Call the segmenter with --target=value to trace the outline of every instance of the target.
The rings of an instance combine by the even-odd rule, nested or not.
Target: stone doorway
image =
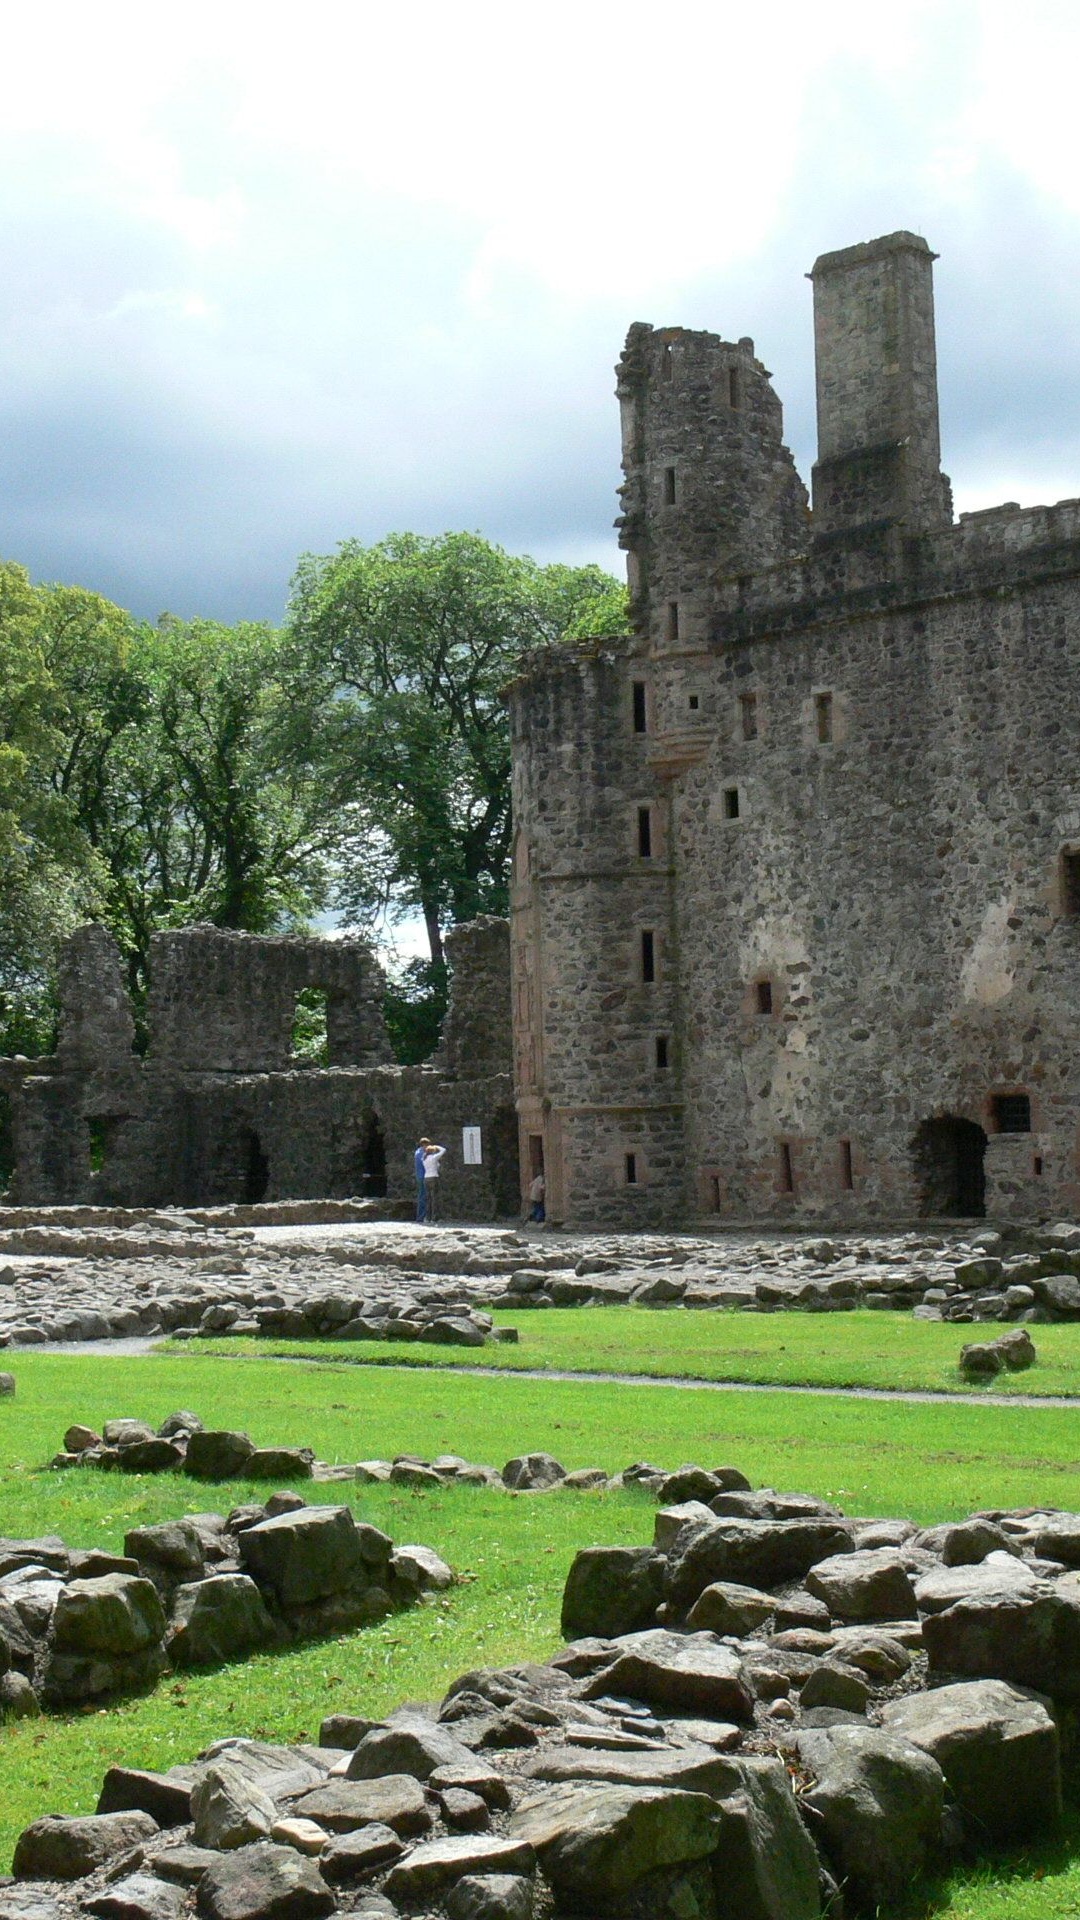
[[[493,1209],[495,1218],[507,1218],[519,1215],[522,1205],[517,1114],[512,1106],[500,1106],[493,1112],[488,1135]]]
[[[239,1142],[239,1157],[243,1183],[243,1203],[249,1205],[261,1203],[266,1197],[269,1185],[269,1161],[262,1149],[259,1134],[251,1127],[242,1129]]]
[[[918,1196],[918,1210],[921,1216],[981,1217],[985,1215],[985,1153],[988,1136],[979,1125],[954,1114],[923,1121],[912,1140],[912,1157]]]
[[[359,1154],[360,1168],[360,1195],[365,1198],[383,1198],[387,1192],[387,1170],[385,1138],[380,1120],[376,1112],[372,1111],[365,1116],[361,1133]]]

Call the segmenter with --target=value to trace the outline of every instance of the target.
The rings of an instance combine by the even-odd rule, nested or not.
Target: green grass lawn
[[[127,1526],[266,1496],[266,1483],[205,1486],[176,1476],[138,1477],[43,1468],[72,1419],[97,1424],[120,1413],[159,1420],[183,1405],[209,1423],[245,1427],[259,1443],[306,1443],[328,1460],[448,1449],[498,1465],[522,1449],[549,1447],[570,1467],[597,1463],[612,1471],[640,1458],[673,1467],[685,1461],[739,1464],[753,1481],[829,1495],[852,1513],[905,1513],[922,1522],[963,1515],[976,1506],[1048,1502],[1080,1507],[1080,1428],[1070,1412],[971,1401],[926,1405],[559,1381],[258,1361],[231,1367],[189,1344],[171,1352],[130,1359],[18,1354],[18,1397],[0,1402],[0,1527],[8,1535],[56,1531],[73,1545],[118,1545]],[[651,1537],[653,1502],[635,1492],[522,1496],[465,1487],[421,1494],[380,1486],[316,1489],[315,1499],[350,1498],[358,1513],[387,1529],[396,1541],[429,1542],[464,1578],[444,1599],[343,1639],[163,1683],[154,1695],[70,1718],[18,1723],[0,1731],[0,1858],[26,1821],[45,1811],[89,1811],[109,1763],[167,1766],[226,1733],[282,1738],[314,1737],[323,1713],[339,1710],[378,1714],[406,1699],[432,1698],[466,1668],[547,1655],[557,1643],[561,1589],[574,1551],[592,1543],[642,1543]],[[935,1909],[963,1920],[1051,1920],[1080,1911],[1080,1870],[1067,1847],[1014,1859],[994,1874],[967,1874],[934,1894]],[[666,1327],[676,1316],[649,1316]]]
[[[959,1351],[966,1341],[991,1338],[1002,1329],[994,1325],[962,1326],[913,1320],[910,1315],[863,1310],[841,1314],[745,1313],[734,1310],[656,1309],[605,1307],[497,1312],[496,1325],[517,1327],[520,1344],[476,1349],[443,1348],[407,1343],[230,1339],[197,1342],[198,1352],[292,1355],[341,1359],[367,1365],[405,1364],[416,1367],[481,1366],[499,1371],[530,1369],[639,1373],[659,1378],[680,1376],[774,1385],[862,1386],[896,1390],[948,1391],[983,1397],[1001,1394],[1080,1395],[1080,1324],[1041,1325],[1032,1329],[1039,1356],[1038,1366],[1023,1373],[998,1375],[991,1388],[970,1385],[959,1375]]]

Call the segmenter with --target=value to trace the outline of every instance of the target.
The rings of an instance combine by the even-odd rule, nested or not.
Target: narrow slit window
[[[672,377],[672,349],[670,344],[665,343],[662,350],[660,366],[660,375],[662,380],[669,381]]]
[[[1069,850],[1062,851],[1061,860],[1061,875],[1062,907],[1065,914],[1076,916],[1080,914],[1080,850]]]
[[[635,733],[642,734],[647,731],[646,684],[642,681],[633,681],[632,686],[632,709],[633,729]]]
[[[664,502],[667,506],[676,504],[677,495],[676,486],[676,470],[674,466],[669,466],[664,469]]]
[[[656,950],[655,935],[652,930],[643,930],[641,934],[641,976],[644,983],[654,983],[656,976]]]
[[[738,410],[740,406],[740,384],[738,368],[731,367],[728,374],[728,390],[729,404],[732,410]]]
[[[637,1155],[632,1152],[627,1152],[624,1157],[625,1184],[632,1186],[638,1184]]]
[[[789,1142],[785,1141],[780,1143],[780,1190],[785,1193],[794,1193],[795,1188],[793,1159],[791,1146]]]
[[[648,858],[652,856],[652,815],[651,810],[648,806],[637,808],[637,845],[639,858]]]
[[[746,693],[740,696],[740,717],[742,738],[748,741],[758,737],[758,715],[757,696],[753,693]]]
[[[756,1007],[759,1015],[771,1015],[773,1011],[773,989],[771,980],[765,979],[756,982]]]
[[[831,693],[821,693],[816,695],[814,704],[815,714],[816,737],[819,743],[830,743],[833,739],[833,697]]]
[[[673,642],[678,640],[680,631],[679,620],[679,603],[675,601],[670,601],[667,607],[667,636],[669,641]]]
[[[731,787],[723,789],[723,815],[726,820],[737,820],[740,816],[740,799],[738,787]]]
[[[711,1211],[718,1213],[721,1211],[721,1183],[718,1175],[711,1175],[710,1182]]]
[[[699,711],[700,705],[700,698],[698,694],[690,694],[688,697],[688,711],[695,712]]]
[[[657,1035],[655,1039],[655,1066],[657,1071],[666,1071],[669,1066],[669,1041],[667,1035]]]
[[[1043,1158],[1040,1154],[1033,1157],[1033,1177],[1038,1178],[1043,1178]]]
[[[841,1175],[841,1185],[846,1190],[854,1190],[854,1178],[852,1148],[851,1139],[842,1139],[840,1143]]]
[[[991,1104],[995,1132],[1018,1134],[1031,1132],[1031,1109],[1030,1096],[1023,1094],[995,1095]]]

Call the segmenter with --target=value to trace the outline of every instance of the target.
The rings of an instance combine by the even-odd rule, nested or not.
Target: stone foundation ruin
[[[382,1010],[384,977],[368,945],[360,940],[254,936],[201,926],[156,934],[151,941],[147,1055],[135,1052],[135,1025],[117,946],[102,926],[84,926],[66,944],[60,974],[61,1024],[57,1053],[44,1059],[0,1059],[0,1094],[8,1100],[14,1160],[13,1198],[21,1205],[210,1206],[324,1198],[412,1200],[415,1195],[412,1155],[421,1134],[447,1146],[440,1192],[444,1217],[483,1219],[517,1214],[520,1204],[517,1133],[510,1080],[507,923],[487,917],[454,929],[447,937],[452,996],[440,1048],[431,1062],[414,1068],[392,1065]],[[315,996],[325,1005],[328,1065],[316,1067],[291,1051],[297,1012]],[[480,1162],[466,1161],[463,1130],[479,1129]]]

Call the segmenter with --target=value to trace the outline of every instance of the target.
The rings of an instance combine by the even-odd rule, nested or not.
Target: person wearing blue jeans
[[[422,1137],[414,1153],[414,1172],[416,1183],[416,1223],[425,1223],[427,1216],[427,1195],[425,1181],[424,1156],[432,1144],[426,1137]]]

